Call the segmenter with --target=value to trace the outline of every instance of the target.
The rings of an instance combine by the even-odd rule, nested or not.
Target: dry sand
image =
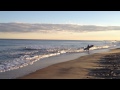
[[[103,57],[107,56],[108,54],[108,56],[116,54],[118,55],[118,58],[120,58],[120,56],[116,53],[120,53],[120,49],[115,49],[108,52],[102,53],[97,53],[90,55],[83,56],[77,59],[69,61],[56,64],[49,66],[45,68],[39,70],[28,75],[18,78],[19,79],[97,79],[101,78],[105,79],[107,78],[111,78],[113,75],[110,76],[110,72],[106,72],[108,71],[107,69],[113,70],[114,69],[115,71],[115,68],[106,68],[106,65],[105,64],[101,63],[101,59],[102,60],[107,62],[111,62],[110,61],[106,61],[105,57],[104,60],[103,59]],[[114,65],[110,63],[108,64],[107,65],[111,66],[109,65],[113,66],[111,65],[115,66]],[[113,58],[113,56],[112,56],[108,58]]]

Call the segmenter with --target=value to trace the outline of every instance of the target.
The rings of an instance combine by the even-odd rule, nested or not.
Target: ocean
[[[115,41],[105,40],[98,41],[96,40],[38,40],[20,39],[0,39],[0,73],[2,76],[2,73],[13,71],[15,70],[19,70],[21,68],[28,67],[26,66],[33,65],[34,67],[34,63],[44,59],[46,58],[50,59],[49,58],[63,55],[67,55],[77,53],[81,54],[85,52],[87,52],[83,49],[89,44],[90,45],[94,45],[91,49],[90,47],[90,51],[97,50],[108,49],[115,48],[120,46],[120,41],[113,40]],[[49,61],[50,63],[50,60]]]

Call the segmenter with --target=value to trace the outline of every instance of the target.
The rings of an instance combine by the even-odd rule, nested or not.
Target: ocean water
[[[80,53],[85,52],[84,49],[88,44],[90,45],[94,45],[94,47],[90,48],[90,51],[94,50],[98,50],[114,48],[120,46],[120,41],[99,41],[77,40],[30,40],[12,39],[0,39],[0,73],[3,73],[9,71],[14,70],[25,67],[29,65],[34,65],[34,63],[42,59],[47,58],[53,57],[56,56],[72,54],[76,53]]]

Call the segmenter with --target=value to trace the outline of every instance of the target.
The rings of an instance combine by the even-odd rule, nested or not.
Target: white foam
[[[2,63],[2,65],[0,65],[0,72],[3,72],[12,70],[24,67],[28,65],[31,65],[35,62],[41,59],[53,56],[59,55],[62,53],[64,53],[66,52],[62,52],[60,53],[56,53],[43,55],[38,55],[31,57],[28,55],[21,56],[21,57],[16,59],[12,61],[7,61]]]
[[[33,56],[32,54],[32,56],[27,53],[28,55],[21,56],[20,58],[17,58],[13,60],[9,61],[2,62],[2,64],[0,66],[0,72],[4,72],[16,69],[24,67],[28,65],[31,65],[35,62],[44,58],[47,58],[52,56],[56,56],[61,54],[70,53],[74,53],[75,51],[75,53],[79,52],[83,52],[85,50],[81,49],[73,48],[75,49],[68,48],[70,49],[64,49],[56,48],[54,49],[47,49],[48,53],[47,51],[48,54],[41,55],[37,55]],[[95,46],[89,49],[91,50],[100,49],[108,48],[111,46],[106,45],[104,46]],[[37,52],[39,51],[34,51]]]

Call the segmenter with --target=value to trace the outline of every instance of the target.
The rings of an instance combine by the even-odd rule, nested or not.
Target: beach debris
[[[97,66],[99,67],[101,68],[99,68],[90,70],[90,71],[89,75],[92,76],[99,78],[110,79],[120,79],[120,54],[118,53],[113,53],[109,55],[107,55],[101,58],[99,63],[101,63]]]

